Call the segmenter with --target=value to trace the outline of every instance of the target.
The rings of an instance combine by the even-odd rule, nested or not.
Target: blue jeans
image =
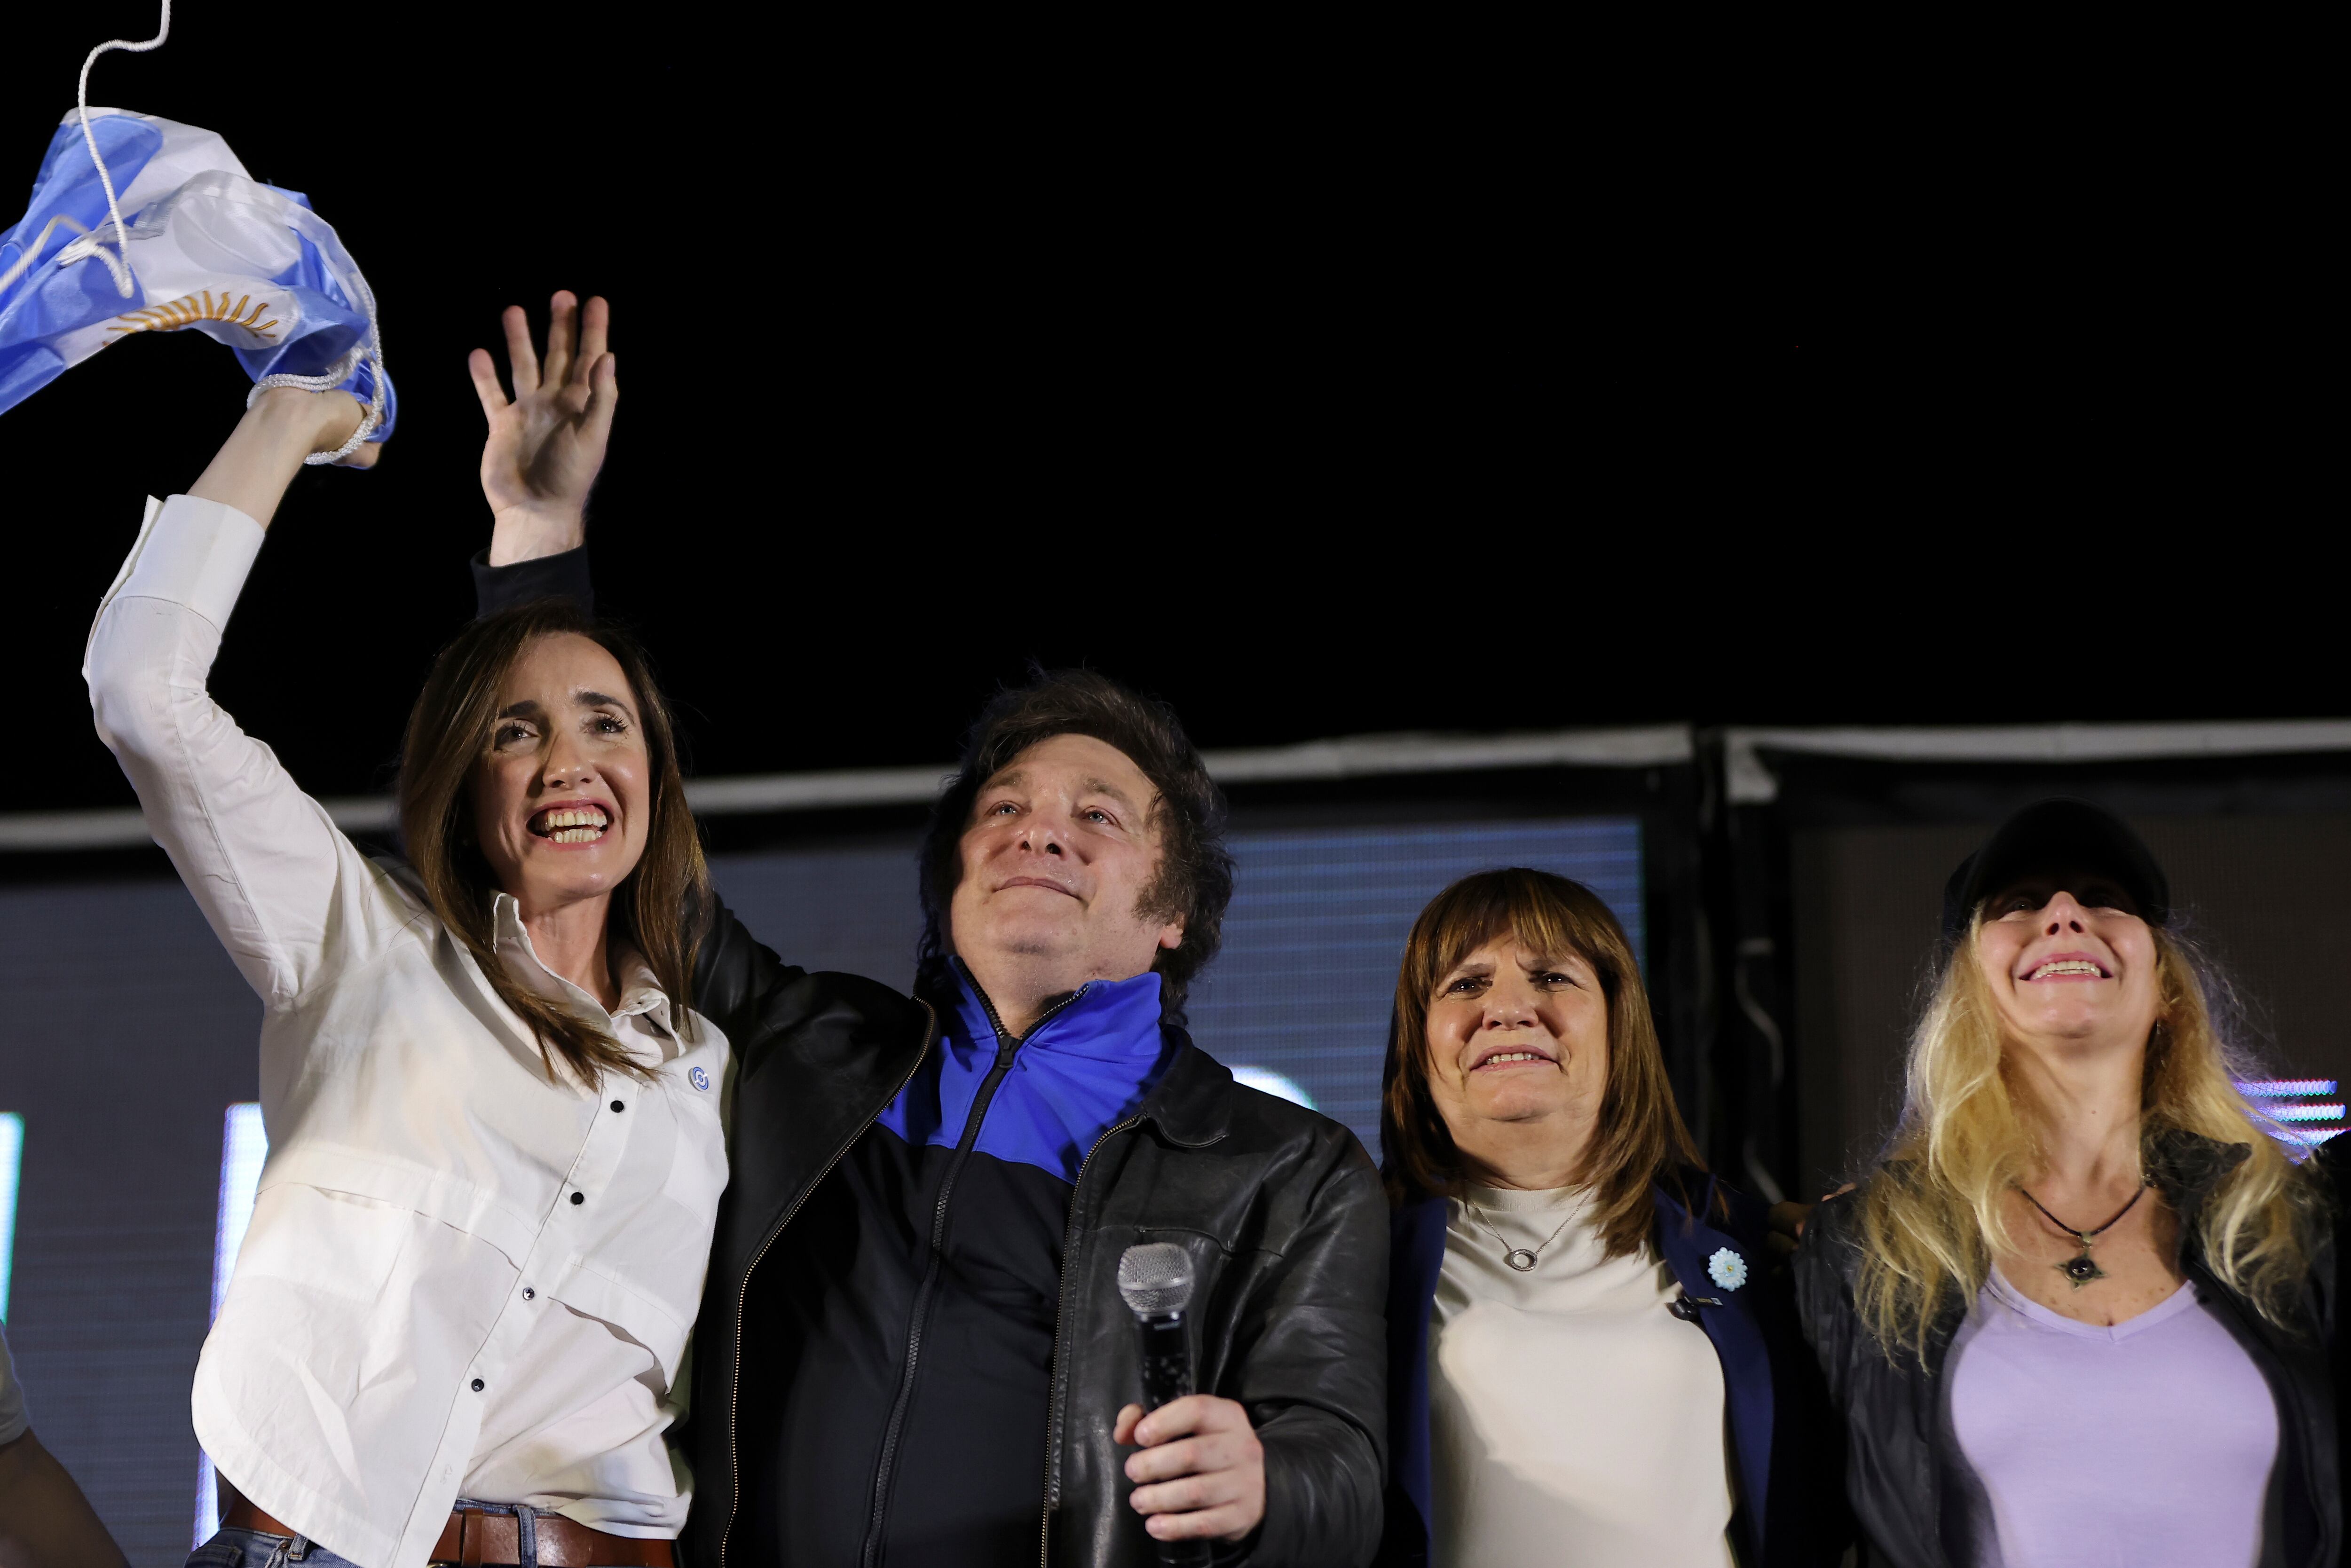
[[[357,1568],[347,1560],[299,1536],[291,1537],[243,1529],[223,1528],[187,1559],[186,1568],[290,1568],[297,1563],[305,1568]]]

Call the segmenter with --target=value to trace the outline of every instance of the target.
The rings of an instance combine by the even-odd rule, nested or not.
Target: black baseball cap
[[[1959,865],[1947,883],[1943,895],[1942,935],[1948,943],[1963,936],[1970,914],[1982,899],[2022,877],[2053,872],[2094,873],[2112,878],[2136,903],[2138,914],[2153,926],[2168,925],[2170,910],[2168,878],[2143,841],[2120,817],[2089,801],[2056,797],[2030,804],[2010,816],[1980,848]]]

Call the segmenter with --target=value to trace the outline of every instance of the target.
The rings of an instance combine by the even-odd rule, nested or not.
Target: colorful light
[[[0,1113],[0,1322],[6,1321],[12,1273],[13,1244],[24,1129],[22,1116],[13,1113]]]
[[[259,1104],[248,1103],[230,1105],[225,1112],[218,1204],[211,1312],[215,1320],[222,1307],[236,1258],[248,1228],[268,1146]],[[219,1511],[215,1472],[208,1455],[201,1454],[193,1544],[200,1547],[215,1533]]]
[[[2344,1133],[2346,1105],[2342,1103],[2309,1103],[2337,1092],[2338,1081],[2312,1079],[2237,1081],[2236,1089],[2252,1103],[2255,1115],[2269,1122],[2273,1134],[2282,1141],[2313,1148]]]

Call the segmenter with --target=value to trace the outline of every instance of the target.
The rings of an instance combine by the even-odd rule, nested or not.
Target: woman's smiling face
[[[1478,1145],[1479,1123],[1526,1123],[1558,1118],[1562,1129],[1587,1124],[1597,1116],[1607,1079],[1607,1002],[1592,965],[1573,953],[1548,956],[1520,946],[1514,934],[1507,932],[1475,949],[1440,977],[1426,1015],[1429,1090],[1458,1145]]]
[[[2161,1010],[2161,994],[2156,938],[2131,899],[2112,879],[2093,873],[2046,873],[2020,879],[1986,900],[1976,938],[1979,967],[2011,1038],[2039,1043],[2116,1041],[2143,1046]]]
[[[639,723],[636,697],[617,659],[590,637],[568,632],[543,637],[524,649],[502,681],[488,748],[475,766],[470,789],[475,836],[498,885],[531,914],[612,892],[634,869],[643,852],[648,827],[650,757]]]

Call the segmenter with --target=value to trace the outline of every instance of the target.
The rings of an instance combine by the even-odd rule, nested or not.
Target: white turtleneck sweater
[[[1583,1189],[1526,1192],[1481,1189],[1450,1204],[1447,1249],[1432,1313],[1429,1349],[1435,1562],[1438,1568],[1731,1568],[1727,1531],[1733,1508],[1721,1366],[1707,1333],[1667,1311],[1679,1291],[1667,1267],[1645,1253],[1604,1261]],[[1510,1246],[1540,1250],[1537,1268],[1520,1274],[1503,1261]]]

